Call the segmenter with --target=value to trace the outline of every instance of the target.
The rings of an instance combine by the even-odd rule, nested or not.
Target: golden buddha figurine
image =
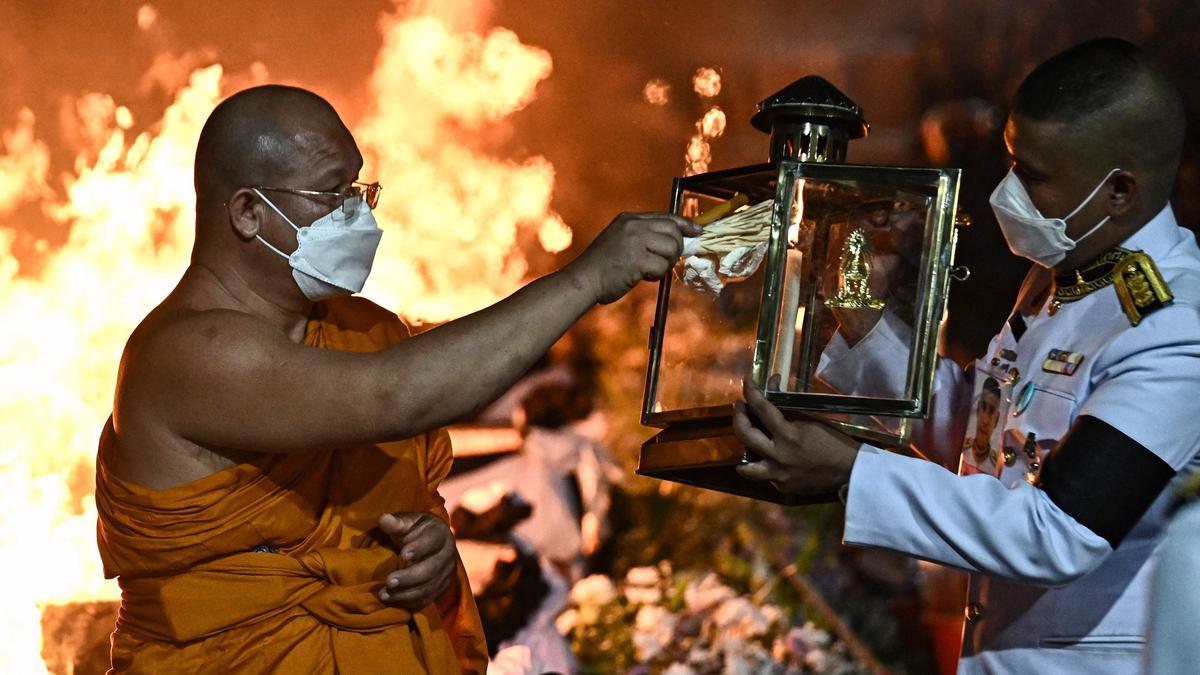
[[[886,303],[872,295],[869,286],[871,271],[870,241],[864,228],[857,228],[848,235],[843,245],[839,263],[839,281],[837,294],[833,298],[825,299],[825,304],[830,307],[845,309],[882,309]]]

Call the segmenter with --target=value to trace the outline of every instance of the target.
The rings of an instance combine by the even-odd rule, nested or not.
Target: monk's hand
[[[682,251],[683,236],[699,236],[701,229],[690,220],[670,213],[623,213],[615,218],[568,268],[584,283],[589,285],[595,294],[596,301],[602,304],[610,303],[622,297],[640,281],[658,279],[664,276],[674,265]]]
[[[782,492],[794,495],[820,495],[833,493],[849,482],[851,470],[859,448],[859,442],[821,423],[789,420],[748,380],[743,380],[743,402],[736,403],[733,418],[734,433],[745,446],[761,460],[736,467],[738,474],[749,480],[770,482]]]
[[[401,567],[389,574],[379,595],[382,601],[413,611],[418,611],[431,604],[448,588],[457,571],[455,539],[448,525],[438,517],[426,512],[403,512],[382,515],[378,522],[382,532],[388,536],[401,561]]]

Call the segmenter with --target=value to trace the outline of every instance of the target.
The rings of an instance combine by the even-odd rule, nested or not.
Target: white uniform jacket
[[[1151,616],[1149,634],[1149,675],[1193,675],[1200,666],[1200,499],[1193,499],[1180,506],[1170,521],[1155,572],[1154,589],[1151,595]]]
[[[1147,254],[1155,261],[1175,299],[1131,326],[1113,287],[1102,288],[1051,313],[1049,302],[1019,308],[982,358],[965,372],[949,359],[939,360],[930,417],[915,426],[914,443],[933,463],[864,446],[855,463],[847,497],[844,543],[889,549],[972,572],[960,673],[1140,673],[1146,633],[1150,569],[1163,533],[1168,490],[1163,486],[1200,466],[1200,251],[1192,234],[1178,226],[1170,205],[1120,246]],[[939,465],[957,466],[972,405],[973,382],[985,372],[1005,384],[999,424],[1010,458],[995,454],[993,475],[957,475]],[[827,362],[821,375],[832,382],[889,376],[881,366],[905,350],[904,326],[888,317],[851,349]],[[1070,375],[1057,365],[1080,358]],[[1060,360],[1050,364],[1051,350],[1056,350]]]

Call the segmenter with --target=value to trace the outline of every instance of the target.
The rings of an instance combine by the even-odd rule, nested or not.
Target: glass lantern
[[[906,444],[912,419],[928,415],[940,327],[953,268],[959,170],[850,165],[843,162],[847,141],[868,131],[857,106],[823,79],[808,76],[762,102],[752,123],[772,133],[771,162],[675,179],[670,208],[703,224],[706,232],[688,244],[674,272],[660,283],[641,422],[662,431],[643,445],[638,471],[642,474],[782,503],[807,503],[834,500],[837,495],[785,496],[768,483],[744,481],[733,468],[753,459],[731,431],[732,406],[746,377],[790,418],[817,417],[858,438],[887,447]],[[860,371],[840,367],[856,344],[878,330],[891,335],[886,367]]]

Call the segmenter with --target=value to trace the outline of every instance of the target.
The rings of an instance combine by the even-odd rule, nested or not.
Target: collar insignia
[[[1131,324],[1136,327],[1144,316],[1168,304],[1173,300],[1173,296],[1152,259],[1142,251],[1131,251],[1117,247],[1107,252],[1086,266],[1055,277],[1054,292],[1051,304],[1051,315],[1062,304],[1074,302],[1110,285],[1115,287],[1122,308]]]

